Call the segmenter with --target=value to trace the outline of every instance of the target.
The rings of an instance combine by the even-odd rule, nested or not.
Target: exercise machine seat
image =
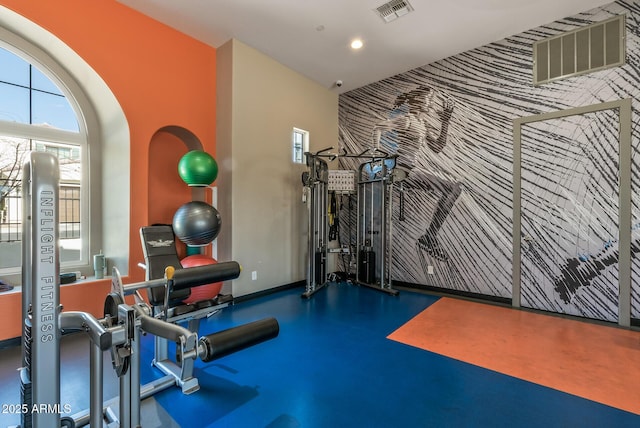
[[[142,227],[140,233],[146,268],[146,280],[151,280],[163,278],[166,266],[173,266],[176,270],[182,268],[177,253],[175,243],[175,236],[171,225],[154,225]],[[164,295],[165,291],[163,287],[148,288],[148,297],[151,304],[155,306],[164,304]],[[169,306],[175,306],[190,296],[190,288],[179,290],[172,290],[169,296]]]

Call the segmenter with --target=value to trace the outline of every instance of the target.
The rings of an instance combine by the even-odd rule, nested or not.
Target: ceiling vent
[[[397,19],[405,15],[414,10],[407,0],[392,0],[374,9],[385,23],[388,23]]]

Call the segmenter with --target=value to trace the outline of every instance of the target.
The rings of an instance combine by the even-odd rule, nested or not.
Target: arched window
[[[89,205],[85,170],[89,169],[87,150],[86,127],[80,109],[72,95],[67,95],[61,88],[66,87],[55,76],[47,75],[34,59],[0,44],[0,274],[9,275],[17,273],[21,266],[21,233],[22,217],[21,206],[22,165],[29,151],[44,151],[52,153],[58,157],[60,166],[60,208],[59,217],[60,257],[61,267],[72,269],[88,263],[90,219],[87,214]]]
[[[50,32],[4,6],[0,6],[0,79],[3,83],[0,89],[0,153],[8,147],[14,147],[10,152],[19,157],[24,149],[14,149],[18,145],[29,146],[29,150],[46,150],[58,155],[61,167],[61,271],[94,275],[90,256],[102,250],[107,257],[108,265],[117,267],[123,275],[127,275],[129,264],[130,179],[130,134],[128,124],[122,108],[104,80],[76,52]],[[14,238],[1,237],[0,242],[0,279],[20,286],[20,243]],[[3,209],[6,223],[20,221],[19,204],[17,210]],[[2,174],[21,179],[21,174],[16,175],[13,166],[22,167],[22,163],[9,161],[9,171]],[[12,182],[10,177],[3,187],[19,198],[19,186],[9,189]]]

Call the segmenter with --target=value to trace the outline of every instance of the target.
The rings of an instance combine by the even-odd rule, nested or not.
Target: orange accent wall
[[[83,58],[106,82],[122,106],[130,127],[131,199],[129,277],[123,282],[135,282],[144,280],[144,272],[137,265],[143,258],[137,231],[142,226],[165,219],[179,204],[165,193],[158,195],[160,187],[149,184],[150,145],[155,133],[165,126],[179,126],[187,129],[199,138],[205,151],[215,154],[215,121],[216,50],[113,0],[68,0],[46,1],[3,0],[2,5],[20,14],[57,36]],[[105,280],[62,287],[61,301],[67,310],[87,310],[97,316],[102,316],[103,297],[109,288]],[[20,336],[20,294],[0,295],[0,340]],[[162,156],[168,156],[177,165],[174,150],[163,153],[154,153],[155,161],[170,162]],[[185,184],[176,199],[190,198],[190,191]],[[154,213],[149,212],[152,205]]]

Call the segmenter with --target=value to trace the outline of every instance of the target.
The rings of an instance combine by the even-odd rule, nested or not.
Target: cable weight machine
[[[394,295],[398,295],[398,291],[392,288],[391,270],[392,266],[392,243],[393,229],[392,208],[394,185],[394,172],[396,157],[375,157],[361,164],[358,169],[357,196],[357,264],[356,283]]]
[[[329,205],[329,192],[336,192],[331,182],[331,173],[352,172],[352,183],[350,188],[344,187],[342,191],[349,194],[349,198],[355,195],[357,204],[355,244],[350,232],[349,245],[336,250],[342,254],[349,253],[349,262],[345,269],[349,278],[354,276],[352,283],[365,286],[396,296],[399,292],[392,288],[392,261],[391,254],[393,229],[392,212],[392,205],[395,183],[401,181],[401,175],[395,173],[396,157],[378,149],[366,150],[358,154],[343,153],[339,154],[330,153],[332,146],[314,153],[306,152],[308,171],[303,172],[304,199],[308,206],[309,222],[306,289],[302,296],[307,298],[328,284],[331,275],[327,271],[327,261],[329,252],[335,252],[329,249],[329,212],[334,204]],[[356,171],[329,170],[327,160],[332,161],[340,158],[351,158],[364,160]],[[349,230],[352,230],[353,218],[348,215]],[[332,215],[339,217],[334,211]]]
[[[322,157],[328,155],[323,153],[330,149],[324,149],[314,154],[309,152],[305,153],[308,170],[303,173],[302,178],[305,200],[308,205],[308,257],[306,283],[306,289],[303,297],[308,298],[327,284],[328,277],[327,270],[328,246],[328,164]]]

